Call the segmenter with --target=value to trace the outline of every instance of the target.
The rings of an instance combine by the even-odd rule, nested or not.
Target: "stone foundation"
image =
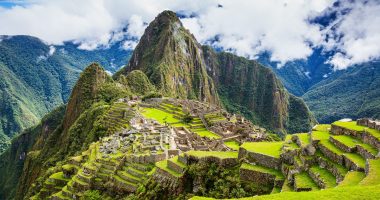
[[[263,166],[276,169],[276,170],[280,170],[281,168],[281,160],[282,159],[269,156],[266,155],[253,152],[250,152],[242,148],[240,148],[239,151],[239,160],[245,158],[250,162],[252,163],[256,163]]]
[[[274,184],[276,177],[275,175],[257,171],[241,168],[240,169],[240,180],[250,182],[256,183],[260,185],[274,185]]]

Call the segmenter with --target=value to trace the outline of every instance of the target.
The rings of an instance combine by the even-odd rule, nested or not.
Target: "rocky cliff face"
[[[204,56],[209,74],[213,79],[218,90],[220,98],[224,106],[231,112],[239,112],[243,114],[248,118],[258,124],[278,132],[289,131],[290,133],[307,131],[311,129],[311,124],[315,121],[303,101],[288,93],[280,81],[272,71],[255,61],[250,60],[227,53],[217,53],[209,47],[204,47]]]
[[[134,52],[127,67],[122,70],[120,74],[127,74],[132,71],[137,69],[142,71],[148,76],[151,81],[164,96],[194,99],[218,104],[218,96],[213,84],[212,79],[208,76],[202,54],[202,49],[200,45],[189,31],[184,28],[174,12],[168,11],[164,11],[153,20],[146,30]]]

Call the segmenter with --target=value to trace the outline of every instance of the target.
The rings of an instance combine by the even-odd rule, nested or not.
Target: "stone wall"
[[[347,168],[350,170],[360,171],[364,171],[364,169],[356,164],[345,156],[344,154],[343,156],[344,160],[344,164],[346,167]]]
[[[279,158],[277,158],[266,155],[248,151],[243,148],[240,148],[239,151],[239,159],[241,159],[246,158],[249,162],[254,163],[256,163],[263,166],[280,170],[281,166],[281,159]]]
[[[274,185],[275,180],[276,176],[275,175],[262,172],[241,168],[240,169],[240,180],[244,181],[258,183],[256,184],[263,185]]]
[[[367,159],[374,159],[376,155],[374,155],[370,152],[364,148],[360,145],[357,145],[357,153],[363,157]]]
[[[352,147],[349,147],[337,140],[332,137],[329,137],[329,140],[336,146],[340,149],[346,152],[347,152],[351,153],[356,151],[356,146],[351,148]]]
[[[331,151],[327,148],[319,143],[318,146],[322,153],[331,160],[341,165],[343,165],[344,161],[343,163],[343,158],[342,156],[335,153]]]
[[[222,159],[217,157],[212,156],[202,157],[201,158],[194,156],[191,155],[189,156],[185,154],[186,158],[187,156],[187,161],[189,164],[193,163],[202,162],[200,161],[207,163],[215,163],[223,167],[230,167],[235,166],[239,163],[237,158],[226,158]]]
[[[331,133],[337,135],[350,135],[355,137],[360,138],[362,133],[361,131],[357,131],[349,129],[332,124],[331,125]]]
[[[365,132],[362,134],[362,138],[360,139],[364,140],[362,141],[369,144],[375,147],[379,150],[380,150],[380,142],[379,138],[374,137],[374,136],[367,132]]]
[[[178,195],[182,193],[184,189],[184,180],[186,180],[182,177],[176,177],[171,174],[168,172],[159,168],[157,168],[155,173],[153,175],[153,179],[159,183],[161,187],[169,188],[168,189],[168,193],[169,191],[171,195]]]
[[[165,160],[166,158],[166,156],[163,152],[162,154],[158,154],[142,155],[138,156],[132,155],[126,157],[126,161],[130,163],[141,163],[145,164],[159,162],[157,161]]]
[[[324,182],[323,181],[323,180],[318,173],[313,173],[310,169],[308,172],[309,175],[318,186],[322,189],[324,189],[326,186]]]
[[[167,164],[169,168],[170,169],[171,169],[177,172],[178,173],[183,174],[185,170],[185,168],[183,168],[172,161],[170,159],[169,161],[168,159]]]
[[[326,169],[336,177],[337,182],[341,182],[344,178],[345,174],[341,174],[337,167],[332,163],[324,159],[325,158],[318,157],[317,160],[318,163],[321,168],[325,168]]]

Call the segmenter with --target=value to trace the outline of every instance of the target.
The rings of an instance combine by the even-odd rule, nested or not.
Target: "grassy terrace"
[[[365,173],[363,172],[353,171],[349,171],[344,178],[344,180],[339,183],[338,187],[354,186],[358,184],[365,176]]]
[[[299,139],[301,143],[301,146],[308,146],[306,145],[310,144],[309,135],[308,133],[298,133],[300,134],[296,134]]]
[[[311,139],[314,141],[319,140],[319,141],[324,140],[328,140],[330,135],[328,132],[322,131],[312,131],[311,135]]]
[[[320,124],[316,125],[313,129],[313,130],[318,131],[325,132],[329,132],[330,128],[331,130],[331,125],[329,124]]]
[[[63,172],[58,172],[54,174],[53,174],[48,178],[50,178],[58,180],[69,181],[70,179],[64,177]]]
[[[239,150],[239,143],[235,141],[231,140],[232,141],[225,141],[224,144],[228,147],[234,150]]]
[[[331,137],[340,142],[346,146],[350,148],[354,148],[357,144],[361,144],[361,141],[351,136],[346,135],[342,135],[334,136],[332,135]]]
[[[156,120],[157,121],[162,124],[169,123],[174,125],[172,126],[181,127],[187,127],[189,126],[183,123],[178,119],[174,118],[174,115],[170,113],[154,108],[142,108],[142,112],[141,113],[144,117]]]
[[[320,176],[320,177],[325,184],[325,187],[328,188],[332,188],[336,186],[336,179],[333,174],[332,174],[326,169],[322,168],[318,166],[314,166],[309,169],[312,173],[321,175]]]
[[[350,160],[357,164],[359,166],[363,168],[365,168],[365,162],[366,162],[364,158],[361,156],[357,154],[351,153],[345,153],[344,155]]]
[[[170,161],[171,161],[182,168],[186,168],[186,165],[178,160],[178,156],[176,156],[170,159]]]
[[[168,123],[175,127],[183,127],[190,128],[189,124],[184,123],[179,119],[174,118],[174,114],[166,112],[162,110],[154,108],[142,108],[141,114],[146,118],[154,119],[155,120],[162,124]],[[205,128],[200,128],[198,129],[192,129],[191,131],[197,134],[202,137],[206,137],[215,139],[220,138],[220,136],[210,131]]]
[[[258,165],[252,165],[247,163],[243,163],[240,168],[241,168],[249,170],[261,172],[274,175],[277,177],[275,178],[281,180],[285,178],[284,177],[282,173],[280,171],[270,168]]]
[[[313,190],[317,190],[319,189],[317,185],[309,175],[305,172],[300,172],[302,173],[295,174],[294,181],[298,188],[311,188]]]
[[[356,121],[348,122],[344,122],[336,121],[338,122],[334,122],[333,124],[341,127],[357,131],[364,131],[368,132],[373,136],[379,139],[380,139],[380,131],[363,126],[358,125],[357,126]]]
[[[222,138],[221,137],[213,132],[208,130],[205,128],[201,128],[199,129],[191,129],[191,131],[197,134],[202,137],[206,137],[214,139]]]
[[[328,140],[323,140],[321,141],[320,142],[321,146],[322,145],[331,151],[339,155],[342,155],[344,152],[337,147],[331,142]]]
[[[283,144],[283,142],[246,142],[241,145],[241,148],[243,148],[250,152],[252,152],[267,155],[272,157],[279,158],[281,153],[281,148]]]
[[[192,150],[185,153],[185,154],[189,156],[192,156],[200,158],[207,157],[216,157],[221,159],[232,158],[238,158],[238,152],[231,152],[213,151],[194,151]]]
[[[371,158],[369,161],[368,159],[369,165],[369,171],[367,175],[360,184],[361,185],[376,185],[380,184],[380,159],[372,160]]]
[[[341,165],[336,163],[323,155],[322,152],[318,151],[317,151],[315,155],[315,156],[319,157],[323,159],[329,163],[335,166],[339,172],[339,173],[343,175],[347,174],[348,170],[348,169]]]
[[[287,135],[285,139],[285,143],[284,141],[283,146],[285,146],[289,149],[297,149],[299,148],[298,145],[291,140],[292,136],[293,135]]]
[[[155,163],[156,167],[168,172],[169,173],[174,176],[176,177],[180,177],[183,175],[179,173],[178,173],[175,171],[169,168],[168,169],[167,160],[162,160],[164,161],[160,161]]]

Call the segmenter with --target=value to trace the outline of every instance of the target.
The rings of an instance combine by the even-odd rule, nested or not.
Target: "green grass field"
[[[318,166],[314,166],[310,168],[310,171],[315,174],[319,174],[320,177],[323,181],[325,183],[325,187],[328,188],[332,188],[336,186],[337,185],[335,176],[332,174],[326,169],[322,168]]]
[[[234,150],[239,150],[239,143],[235,141],[231,140],[232,141],[225,141],[224,144],[228,147]]]
[[[301,143],[301,147],[302,145],[303,147],[308,145],[309,143],[310,145],[309,134],[307,133],[298,133],[300,134],[296,134],[299,139]]]
[[[365,172],[351,171],[347,173],[343,180],[343,181],[340,182],[338,186],[339,187],[353,186],[358,185],[360,181],[362,181],[365,176]]]
[[[370,159],[369,161],[368,159],[369,165],[369,171],[368,175],[364,178],[362,182],[360,182],[360,185],[366,185],[364,186],[372,185],[376,185],[380,184],[380,159],[375,159],[377,160]],[[380,185],[379,186],[380,188]]]
[[[197,134],[202,137],[207,137],[212,139],[216,139],[221,138],[220,136],[213,132],[206,129],[207,128],[203,128],[201,129],[191,129],[191,131]]]
[[[344,155],[350,160],[357,164],[359,166],[363,168],[365,168],[365,161],[366,163],[365,159],[361,156],[357,154],[353,153],[345,153]]]
[[[238,152],[233,152],[211,151],[192,151],[194,150],[186,152],[184,153],[188,155],[200,158],[205,157],[209,157],[211,156],[216,157],[221,159],[230,158],[238,158]]]
[[[155,108],[142,108],[141,114],[146,118],[153,119],[157,121],[162,124],[168,123],[175,127],[184,127],[189,128],[189,124],[184,124],[181,120],[174,118],[174,114],[169,113]],[[202,128],[198,129],[192,129],[191,131],[197,134],[202,137],[207,137],[212,139],[216,139],[220,138],[220,136],[210,131],[205,128]]]
[[[328,132],[322,131],[312,131],[311,135],[311,139],[314,141],[317,140],[321,141],[319,140],[328,140],[330,135]]]
[[[180,174],[173,170],[169,168],[168,168],[167,164],[167,160],[162,160],[164,161],[160,161],[155,163],[156,167],[157,167],[163,170],[168,172],[172,175],[176,177],[180,177],[183,175],[181,174]]]
[[[375,137],[380,139],[380,131],[363,126],[358,125],[357,126],[356,121],[348,122],[344,122],[336,121],[338,122],[334,122],[333,124],[341,127],[357,131],[364,131],[368,132]]]
[[[300,172],[302,173],[295,174],[294,178],[295,184],[296,184],[298,188],[311,188],[313,190],[317,190],[319,189],[317,185],[313,180],[307,173],[308,172]]]
[[[316,131],[329,132],[330,128],[331,130],[331,125],[329,124],[319,124],[317,125],[312,129]]]
[[[331,136],[331,137],[340,142],[346,146],[350,148],[354,148],[357,144],[361,144],[361,141],[356,138],[352,137],[353,136],[343,135],[339,135],[335,136]]]
[[[173,114],[165,112],[161,110],[154,108],[142,108],[141,114],[145,117],[148,118],[153,119],[157,121],[162,124],[168,123],[173,124],[173,126],[179,127],[183,126],[185,127],[189,126],[183,123],[178,119],[175,119]]]
[[[240,168],[247,169],[249,170],[261,172],[274,175],[275,177],[276,175],[276,179],[284,179],[284,177],[282,173],[280,171],[270,168],[258,165],[252,165],[247,163],[243,163]]]
[[[281,148],[283,144],[282,140],[281,142],[246,142],[241,145],[241,148],[243,148],[251,152],[258,153],[266,155],[277,158],[279,158],[281,153]]]
[[[345,200],[376,200],[380,199],[380,194],[379,185],[374,186],[370,186],[364,187],[359,186],[349,187],[345,187],[329,189],[317,191],[305,192],[284,192],[276,194],[259,196],[245,198],[241,198],[238,200],[334,200],[338,199]],[[193,197],[192,200],[210,200],[214,198],[197,197]]]

